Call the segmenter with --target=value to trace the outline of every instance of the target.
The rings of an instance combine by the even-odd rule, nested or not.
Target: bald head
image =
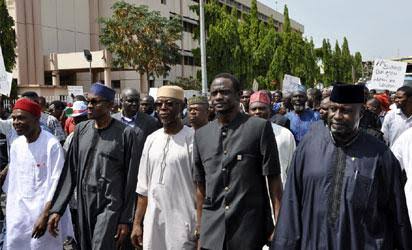
[[[131,88],[125,88],[121,93],[121,97],[122,99],[127,96],[138,96],[140,100],[140,94],[137,89]]]
[[[124,116],[128,117],[130,118],[135,116],[139,109],[140,101],[140,94],[136,89],[132,88],[125,88],[121,93],[122,112]]]
[[[148,95],[141,97],[140,107],[140,111],[150,115],[151,114],[153,113],[154,109],[154,98],[152,96]]]

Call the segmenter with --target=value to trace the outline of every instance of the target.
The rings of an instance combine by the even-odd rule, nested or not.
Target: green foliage
[[[333,64],[333,56],[331,46],[329,40],[324,39],[318,56],[320,59],[322,64],[323,74],[321,78],[321,80],[325,86],[328,86],[334,81],[333,76],[334,67]]]
[[[109,51],[113,53],[113,66],[120,68],[132,68],[140,73],[149,75],[154,74],[158,76],[165,74],[170,70],[170,66],[176,64],[180,61],[179,47],[176,43],[181,37],[181,33],[182,29],[181,20],[177,18],[168,19],[156,11],[150,11],[146,5],[137,6],[120,0],[112,6],[113,14],[110,18],[102,18],[98,21],[103,25],[100,36],[100,41]]]
[[[356,52],[354,57],[353,60],[353,65],[355,73],[355,82],[357,82],[362,76],[363,67],[362,62],[362,57],[360,52]]]
[[[15,51],[16,45],[16,37],[14,27],[14,22],[13,18],[9,15],[5,1],[6,0],[0,0],[0,44],[4,60],[6,71],[11,72],[15,66],[16,60],[16,55]]]
[[[333,82],[343,82],[342,65],[342,55],[340,47],[338,41],[336,41],[335,46],[335,48],[332,55],[332,64],[333,68],[332,75]]]
[[[284,10],[284,17],[283,28],[283,32],[288,33],[290,33],[292,31],[291,26],[289,15],[289,13],[287,5],[285,5]]]
[[[193,77],[188,78],[184,77],[177,77],[176,81],[171,82],[171,85],[174,85],[179,86],[186,90],[198,90],[200,91],[202,87],[201,84],[201,82],[197,79],[191,78]]]
[[[350,53],[348,42],[345,36],[344,39],[342,46],[341,63],[342,77],[343,81],[347,83],[351,83],[353,81],[352,76],[352,70],[353,62],[352,64],[353,59]]]
[[[251,0],[251,6],[249,14],[243,13],[239,20],[237,8],[228,8],[219,4],[217,0],[210,0],[205,5],[205,14],[207,38],[206,44],[207,58],[207,71],[210,81],[217,73],[228,72],[236,75],[242,83],[245,88],[251,88],[254,79],[258,80],[260,88],[271,89],[279,88],[285,74],[290,74],[301,78],[302,82],[308,86],[313,86],[318,82],[323,82],[326,87],[335,81],[344,81],[351,82],[353,64],[356,72],[362,72],[358,69],[361,64],[360,53],[356,61],[350,54],[348,42],[345,37],[341,50],[338,43],[333,51],[328,39],[324,39],[321,48],[315,48],[313,41],[305,38],[298,32],[293,31],[287,6],[285,6],[282,32],[277,32],[272,18],[265,23],[258,18],[257,0]],[[200,61],[199,49],[194,49],[193,53],[196,61]],[[199,7],[195,5],[190,8],[199,14]],[[199,38],[198,30],[194,33],[194,38]],[[323,74],[319,68],[322,67]]]

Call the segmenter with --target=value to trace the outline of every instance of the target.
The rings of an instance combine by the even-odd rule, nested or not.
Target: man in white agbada
[[[174,86],[166,86],[159,88],[157,94],[156,107],[163,125],[162,129],[157,130],[148,137],[145,143],[139,169],[138,180],[136,191],[138,195],[137,207],[131,236],[132,242],[135,246],[143,246],[143,249],[163,250],[170,249],[195,249],[196,243],[195,233],[196,217],[195,197],[196,191],[192,176],[192,151],[194,131],[183,125],[181,115],[184,97],[182,88]],[[145,222],[142,227],[143,216]]]
[[[410,221],[412,222],[412,128],[410,128],[401,134],[392,146],[391,149],[394,154],[400,163],[402,169],[406,172],[407,180],[404,188]]]
[[[288,169],[291,163],[296,146],[295,140],[293,134],[287,129],[279,125],[272,123],[272,128],[274,133],[279,155],[279,160],[281,167],[281,178],[284,187],[286,182]],[[249,111],[249,115],[259,117],[264,119],[269,120],[270,116],[270,100],[268,94],[264,91],[259,91],[252,94],[250,98]]]
[[[3,190],[7,194],[6,213],[6,236],[4,245],[6,249],[26,250],[29,249],[49,250],[63,249],[63,242],[66,236],[73,236],[73,232],[70,215],[67,211],[65,215],[65,220],[62,220],[62,232],[59,237],[55,238],[46,232],[51,199],[52,199],[64,162],[64,154],[61,146],[58,140],[51,134],[41,129],[39,122],[41,108],[38,104],[26,98],[22,98],[17,101],[14,107],[12,115],[13,121],[13,125],[18,136],[11,145],[10,152],[10,159],[9,168]]]

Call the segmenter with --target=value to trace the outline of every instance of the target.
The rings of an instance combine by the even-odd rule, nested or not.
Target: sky
[[[409,56],[412,56],[412,0],[397,0],[393,1],[383,0],[257,0],[260,2],[277,10],[282,13],[285,3],[288,6],[290,18],[304,25],[304,36],[313,38],[316,46],[321,46],[323,38],[328,38],[334,48],[335,41],[338,40],[341,46],[343,37],[347,37],[350,49],[353,54],[357,51],[361,52],[364,60],[372,60],[380,58],[386,59]]]

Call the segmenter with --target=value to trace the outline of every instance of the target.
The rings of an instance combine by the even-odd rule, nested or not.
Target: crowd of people
[[[71,105],[58,101],[48,103],[34,92],[26,92],[16,101],[10,115],[0,106],[0,162],[2,169],[0,175],[6,200],[3,249],[61,249],[69,243],[73,249],[148,249],[159,250],[174,249],[247,250],[262,249],[266,244],[272,249],[412,249],[412,181],[412,87],[403,86],[394,93],[369,90],[363,85],[336,83],[322,90],[300,86],[291,92],[242,89],[241,83],[232,74],[222,73],[214,77],[210,87],[210,96],[194,96],[186,99],[182,88],[170,85],[159,87],[156,97],[142,96],[135,88],[122,89],[119,108],[115,107],[115,90],[100,83],[93,84],[86,96],[75,96]]]

